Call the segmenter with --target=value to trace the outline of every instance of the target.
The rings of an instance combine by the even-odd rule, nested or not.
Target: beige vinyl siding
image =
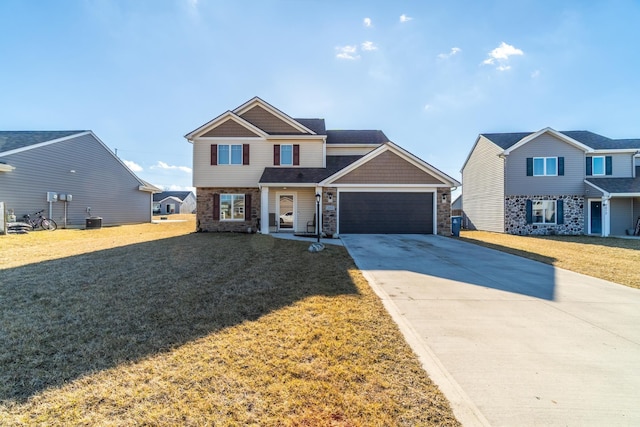
[[[309,189],[302,189],[298,191],[298,217],[296,220],[296,231],[301,232],[307,232],[307,222],[313,221],[313,217],[316,210],[315,190],[311,188]]]
[[[252,138],[216,139],[197,139],[193,144],[193,186],[198,187],[248,187],[257,186],[265,167],[273,167],[273,148],[275,143],[300,144],[300,167],[322,167],[322,140],[303,141],[281,140],[277,141]],[[211,144],[250,144],[250,165],[211,165]]]
[[[294,188],[286,190],[282,188],[272,187],[269,191],[269,213],[274,214],[278,213],[277,203],[279,195],[291,194],[295,195],[296,203],[296,209],[294,219],[294,232],[306,232],[306,225],[308,221],[312,221],[316,209],[315,194],[315,188]],[[279,212],[279,214],[283,214],[285,212]]]
[[[372,151],[378,147],[370,147],[344,146],[327,144],[327,156],[345,156],[358,155],[362,156],[367,154]]]
[[[464,213],[468,219],[469,227],[474,229],[498,232],[504,232],[504,186],[503,159],[497,156],[502,153],[501,149],[483,136],[480,136],[462,172],[462,201]]]
[[[585,156],[582,150],[572,145],[562,141],[548,134],[543,134],[513,151],[506,157],[506,186],[505,191],[507,196],[514,195],[558,195],[583,194],[585,175]],[[533,157],[564,157],[564,176],[526,176],[526,159]]]
[[[270,139],[267,144],[271,147],[270,155],[268,160],[269,166],[273,166],[273,145],[278,144],[285,145],[300,144],[300,163],[299,167],[323,167],[323,143],[321,138],[316,140],[312,140]]]

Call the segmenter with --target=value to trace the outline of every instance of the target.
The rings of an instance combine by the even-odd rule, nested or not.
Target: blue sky
[[[257,95],[294,118],[324,118],[329,129],[382,129],[391,140],[459,181],[461,166],[479,133],[537,130],[549,126],[557,130],[589,130],[614,138],[640,138],[640,0],[569,1],[416,1],[247,0],[243,1],[186,0],[1,0],[0,7],[0,130],[49,130],[90,129],[143,179],[166,189],[185,189],[191,186],[191,146],[182,135]]]

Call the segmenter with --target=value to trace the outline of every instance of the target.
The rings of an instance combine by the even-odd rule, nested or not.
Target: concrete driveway
[[[382,300],[430,375],[449,399],[457,417],[464,425],[521,426],[640,426],[640,291],[460,241],[454,238],[422,235],[343,235],[341,239],[358,266]]]

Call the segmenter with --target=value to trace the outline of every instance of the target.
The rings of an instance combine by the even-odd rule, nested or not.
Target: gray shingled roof
[[[69,131],[0,131],[0,152],[4,152],[26,147],[37,144],[62,138],[83,132],[87,132],[80,130],[73,130]]]
[[[587,181],[593,184],[609,193],[640,193],[640,176],[635,178],[587,178]]]
[[[593,149],[599,150],[610,149],[632,149],[636,148],[640,149],[640,139],[611,139],[589,131],[561,131],[561,133]],[[498,133],[480,134],[503,149],[507,149],[518,142],[522,139],[530,135],[535,132],[517,132],[515,133]]]
[[[363,156],[326,156],[327,168],[275,167],[266,167],[259,181],[261,183],[281,183],[302,184],[317,183],[336,173]]]
[[[327,138],[327,144],[382,144],[389,141],[386,135],[380,130],[326,130]]]
[[[319,135],[325,135],[326,131],[324,119],[305,119],[295,118],[296,121],[314,132]]]
[[[192,192],[189,191],[163,191],[165,192],[157,193],[153,194],[153,200],[154,202],[158,202],[163,200],[168,197],[175,197],[182,201]]]

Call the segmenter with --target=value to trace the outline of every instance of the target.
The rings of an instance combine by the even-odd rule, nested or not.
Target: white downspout
[[[260,232],[263,234],[269,234],[269,187],[263,186],[261,189],[261,210],[260,214],[261,220]]]
[[[608,237],[610,233],[610,203],[611,195],[607,192],[602,199],[602,237]]]

